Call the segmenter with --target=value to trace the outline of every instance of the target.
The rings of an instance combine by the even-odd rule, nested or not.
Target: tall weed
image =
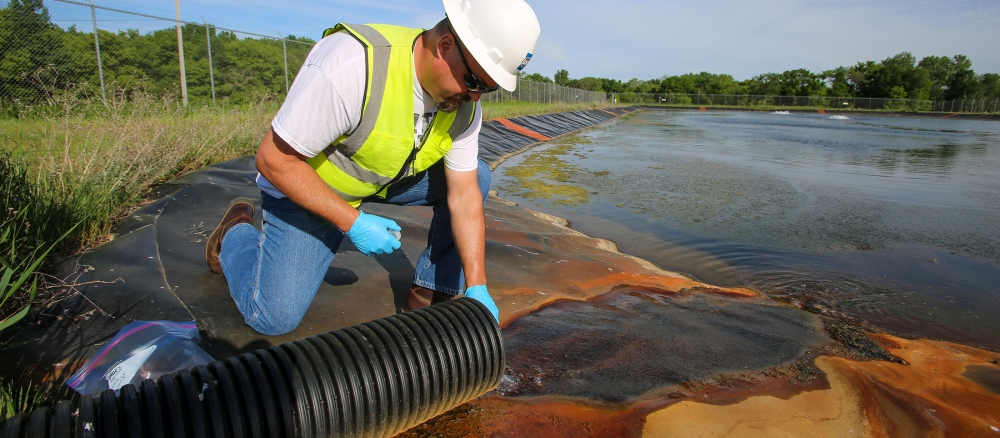
[[[41,392],[33,388],[30,384],[25,387],[17,388],[11,383],[0,383],[0,421],[3,421],[21,413],[26,413],[41,405],[43,398]]]
[[[41,245],[40,237],[36,231],[39,227],[31,225],[45,218],[47,212],[45,208],[37,208],[45,203],[35,201],[38,189],[30,179],[26,166],[7,151],[0,151],[0,215],[5,215],[0,221],[0,332],[16,323],[26,316],[36,295],[38,282],[36,273],[50,252],[75,229],[76,225],[69,226],[61,235]]]

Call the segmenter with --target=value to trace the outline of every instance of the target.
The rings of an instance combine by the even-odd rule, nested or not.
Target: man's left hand
[[[498,323],[499,323],[499,310],[489,293],[486,285],[476,285],[468,288],[465,293],[465,297],[475,299],[487,307]]]

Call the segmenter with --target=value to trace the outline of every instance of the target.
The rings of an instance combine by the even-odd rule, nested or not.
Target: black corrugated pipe
[[[76,407],[70,400],[15,416],[4,424],[0,437],[307,437],[330,436],[389,436],[413,426],[488,391],[499,383],[505,367],[501,331],[489,311],[476,300],[463,298],[245,354],[121,388],[118,395],[110,389],[97,396],[83,396]]]

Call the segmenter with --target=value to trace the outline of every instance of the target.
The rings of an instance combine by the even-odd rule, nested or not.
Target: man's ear
[[[446,33],[439,38],[436,47],[436,55],[441,58],[444,59],[449,52],[453,49],[456,43],[455,39],[450,33]]]

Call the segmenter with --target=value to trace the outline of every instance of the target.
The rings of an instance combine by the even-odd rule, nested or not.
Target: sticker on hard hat
[[[526,56],[517,69],[519,71],[523,70],[532,58],[532,54],[527,52]]]

